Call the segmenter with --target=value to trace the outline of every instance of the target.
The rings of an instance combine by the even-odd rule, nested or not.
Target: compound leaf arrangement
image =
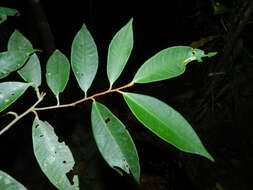
[[[0,83],[0,111],[3,111],[12,104],[31,86],[36,92],[38,100],[27,110],[20,115],[14,112],[6,112],[15,116],[14,120],[5,127],[1,129],[0,134],[4,133],[19,120],[29,113],[34,113],[35,117],[32,129],[33,147],[35,156],[41,169],[55,187],[61,190],[79,190],[79,185],[78,176],[74,176],[71,181],[67,177],[67,173],[71,171],[75,163],[73,156],[68,146],[63,142],[59,142],[53,128],[48,122],[39,120],[39,111],[74,106],[88,100],[92,100],[91,118],[92,130],[95,141],[101,154],[108,165],[122,175],[123,171],[129,174],[131,173],[136,182],[140,184],[140,167],[138,154],[134,142],[129,133],[126,126],[104,105],[96,101],[96,97],[108,94],[114,92],[120,93],[132,112],[141,123],[159,137],[172,145],[185,152],[198,154],[214,161],[213,157],[207,151],[189,123],[184,118],[182,115],[165,103],[151,96],[124,91],[124,89],[132,86],[136,83],[146,83],[163,80],[179,76],[184,73],[186,66],[189,62],[195,61],[202,62],[202,57],[210,57],[215,56],[216,52],[205,54],[201,49],[193,49],[187,46],[180,46],[170,47],[159,52],[146,61],[137,71],[132,81],[118,88],[113,88],[113,84],[120,76],[130,56],[133,46],[133,32],[132,27],[133,19],[129,19],[131,20],[121,29],[116,34],[109,45],[107,61],[107,74],[109,82],[109,89],[92,95],[88,97],[87,92],[91,85],[96,75],[98,67],[98,56],[96,44],[87,28],[84,24],[74,38],[71,50],[71,62],[60,50],[55,50],[48,60],[46,67],[46,82],[56,98],[58,104],[45,107],[38,107],[38,104],[44,99],[45,93],[40,91],[39,87],[41,83],[41,69],[39,60],[36,54],[37,50],[33,48],[31,43],[16,29],[8,41],[8,51],[0,53],[0,79],[4,78],[16,71],[23,78],[25,82],[21,82],[9,81]],[[68,104],[60,104],[59,94],[63,93],[69,79],[70,71],[70,65],[80,88],[84,93],[84,98]],[[12,185],[17,189],[25,189],[22,185],[2,171],[0,171],[0,189],[7,189]]]

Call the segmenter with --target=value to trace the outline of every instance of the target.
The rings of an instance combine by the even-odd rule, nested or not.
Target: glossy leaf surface
[[[4,7],[0,7],[0,24],[7,20],[7,16],[12,16],[19,15],[19,12],[15,9]]]
[[[58,100],[59,93],[63,92],[66,86],[69,79],[70,69],[70,65],[68,60],[66,56],[58,50],[55,50],[48,60],[46,67],[46,75],[47,83],[50,88],[57,98]]]
[[[92,106],[91,120],[92,122],[92,129],[95,140],[99,150],[105,160],[109,165],[109,166],[113,168],[121,174],[122,174],[118,167],[129,174],[130,170],[136,181],[139,182],[140,178],[140,169],[138,155],[135,146],[131,137],[129,133],[121,122],[114,114],[110,112],[110,110],[103,105],[95,101]]]
[[[138,83],[145,83],[163,80],[179,76],[185,72],[186,66],[189,62],[196,60],[199,62],[203,62],[201,58],[206,57],[210,57],[216,54],[217,53],[213,53],[205,54],[203,50],[198,49],[194,49],[190,47],[186,46],[175,46],[163,50],[159,52],[155,55],[146,61],[139,69],[134,77],[133,82]]]
[[[29,50],[20,50],[1,52],[0,55],[0,79],[1,79],[7,76],[12,72],[17,70],[23,66],[31,54],[39,50],[31,49]]]
[[[0,189],[3,190],[27,190],[23,185],[16,180],[6,173],[0,170]]]
[[[86,93],[95,77],[97,71],[98,65],[98,59],[97,48],[95,43],[90,33],[86,27],[84,23],[82,27],[76,35],[73,41],[71,51],[71,65],[75,76],[81,89]]]
[[[41,72],[40,61],[37,55],[35,54],[33,54],[29,59],[25,65],[19,71],[18,69],[18,74],[27,82],[32,82],[37,87],[39,87],[41,83]],[[21,50],[32,49],[33,47],[30,41],[17,30],[15,30],[11,36],[8,42],[8,50]]]
[[[4,82],[0,83],[0,112],[7,108],[8,107],[18,99],[26,90],[31,84],[27,83],[19,82]]]
[[[109,46],[108,54],[107,67],[107,74],[110,84],[111,87],[113,84],[117,79],[119,77],[125,66],[131,53],[133,46],[133,38],[132,23],[133,19],[131,19],[113,38]]]
[[[48,178],[52,184],[54,184],[58,189],[63,190],[78,190],[79,188],[78,176],[74,176],[73,181],[73,186],[67,177],[66,174],[72,170],[75,163],[71,152],[64,142],[59,142],[57,137],[52,126],[48,122],[44,122],[40,120],[36,117],[34,121],[32,129],[33,147],[36,158],[39,164],[41,169]]]
[[[141,123],[158,136],[162,139],[178,148],[179,149],[186,152],[198,154],[203,156],[213,161],[214,161],[211,155],[207,151],[203,145],[199,138],[190,125],[179,113],[169,106],[161,101],[155,98],[148,96],[139,94],[131,93],[124,93],[123,96],[129,107],[133,113]]]

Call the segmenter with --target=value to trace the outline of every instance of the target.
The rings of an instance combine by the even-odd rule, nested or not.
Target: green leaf
[[[117,80],[124,68],[127,62],[132,50],[133,46],[133,38],[132,23],[133,19],[131,19],[113,38],[109,46],[108,56],[107,65],[107,74],[110,84],[110,88],[116,80]]]
[[[46,75],[47,83],[50,88],[55,95],[57,99],[58,101],[59,99],[59,93],[63,92],[66,86],[69,79],[70,67],[70,65],[68,60],[66,56],[58,50],[55,50],[48,60],[46,67]]]
[[[75,76],[81,89],[86,93],[95,77],[97,71],[98,65],[98,59],[97,48],[95,43],[90,33],[86,27],[84,23],[82,27],[76,35],[73,41],[71,51],[71,65]]]
[[[27,50],[20,50],[1,52],[0,55],[0,79],[1,79],[7,76],[12,72],[17,70],[23,66],[31,54],[37,51],[39,51],[35,49],[31,49]]]
[[[120,168],[129,174],[129,169],[138,183],[140,179],[140,171],[139,160],[135,145],[129,133],[125,128],[124,124],[114,115],[110,111],[110,110],[103,105],[97,102],[93,102],[91,117],[92,125],[92,129],[95,140],[99,150],[103,157],[110,167],[111,167],[117,171],[122,174],[120,170],[116,168]]]
[[[41,72],[40,61],[37,55],[35,54],[33,54],[29,59],[25,65],[25,66],[18,70],[18,74],[27,82],[32,82],[37,87],[39,87],[41,84]],[[8,42],[8,50],[21,50],[32,49],[33,47],[30,41],[17,30],[15,30],[11,36]]]
[[[27,190],[27,188],[26,188],[20,183],[6,173],[0,170],[0,189],[3,190]]]
[[[203,156],[213,161],[215,160],[212,157],[207,151],[201,142],[199,138],[190,125],[179,113],[169,106],[161,101],[155,98],[148,96],[139,94],[131,93],[124,93],[123,96],[129,107],[133,113],[141,123],[162,139],[178,148],[179,149],[186,152],[198,154]]]
[[[12,16],[19,15],[19,12],[15,9],[4,7],[0,7],[0,24],[7,20],[7,16]]]
[[[145,83],[163,80],[179,76],[185,72],[186,66],[189,62],[196,60],[199,62],[202,62],[202,57],[209,57],[214,55],[208,54],[206,55],[203,50],[198,49],[194,49],[190,47],[186,46],[175,46],[163,50],[159,52],[155,55],[146,61],[139,69],[134,77],[133,82],[138,83]]]
[[[56,186],[59,190],[79,190],[79,185],[78,176],[74,176],[73,181],[73,186],[66,175],[71,170],[72,170],[75,163],[70,149],[66,146],[64,142],[58,142],[58,138],[54,132],[53,128],[48,122],[44,122],[40,120],[36,117],[34,121],[32,129],[33,147],[36,158],[39,164],[41,169],[48,178],[52,184]]]
[[[0,112],[4,110],[17,100],[26,90],[31,85],[30,83],[16,82],[3,82],[1,83],[0,84]]]
[[[18,50],[33,49],[33,47],[30,41],[24,36],[23,35],[23,34],[19,32],[21,31],[15,30],[10,37],[8,41],[8,50]]]

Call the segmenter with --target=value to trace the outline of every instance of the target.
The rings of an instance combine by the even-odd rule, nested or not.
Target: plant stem
[[[79,100],[72,103],[59,105],[50,106],[46,107],[36,108],[32,109],[35,111],[39,111],[53,109],[59,108],[70,107],[76,106],[76,105],[88,100],[94,100],[94,98],[100,96],[110,93],[115,92],[120,92],[118,93],[122,92],[120,90],[130,87],[134,85],[134,82],[130,82],[132,83],[129,83],[123,86],[113,89],[109,88],[108,90],[98,93],[95,94],[87,97],[83,97],[85,98]]]
[[[44,93],[40,94],[40,95],[38,99],[36,103],[35,101],[35,104],[30,107],[30,108],[20,115],[16,115],[15,119],[13,120],[5,127],[0,131],[0,135],[1,135],[5,132],[18,121],[29,113],[33,111],[34,111],[34,109],[43,99],[45,95],[45,93]]]
[[[71,107],[81,103],[88,100],[93,100],[94,102],[95,97],[101,96],[110,93],[115,92],[122,93],[122,91],[121,90],[132,86],[134,85],[134,81],[123,86],[113,89],[109,88],[108,90],[98,93],[88,97],[85,96],[84,98],[79,100],[72,103],[60,105],[57,103],[57,105],[53,106],[52,106],[37,108],[36,107],[43,99],[45,95],[45,93],[41,93],[40,95],[36,94],[38,95],[38,99],[36,103],[30,107],[30,108],[20,115],[15,115],[15,119],[13,120],[5,127],[0,131],[0,135],[1,135],[5,132],[18,121],[25,116],[31,112],[35,112],[36,114],[36,111],[47,110],[51,109],[67,107]],[[56,101],[58,102],[60,101]]]

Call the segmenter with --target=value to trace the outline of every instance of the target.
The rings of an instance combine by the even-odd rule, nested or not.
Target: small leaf
[[[133,82],[138,83],[145,83],[163,80],[179,76],[185,72],[186,65],[190,62],[196,60],[199,62],[202,62],[202,57],[204,57],[208,56],[202,50],[198,49],[194,49],[190,47],[186,46],[175,46],[163,50],[159,52],[144,63],[139,69],[134,77]]]
[[[19,15],[19,12],[15,9],[4,7],[0,7],[0,24],[7,20],[7,16],[12,16]]]
[[[66,146],[64,142],[59,143],[58,138],[54,132],[53,128],[48,122],[44,122],[40,120],[36,117],[34,121],[32,129],[33,147],[36,158],[39,164],[41,169],[48,178],[52,184],[56,186],[59,190],[78,190],[79,188],[78,176],[74,176],[73,181],[73,186],[66,175],[71,170],[72,170],[75,163],[70,149]]]
[[[75,76],[81,89],[86,93],[95,77],[97,71],[98,65],[98,59],[97,48],[95,43],[90,33],[86,27],[84,23],[82,27],[76,35],[73,41],[71,51],[71,65]]]
[[[115,167],[121,168],[121,169],[129,174],[129,169],[138,183],[140,179],[140,171],[139,160],[135,145],[129,133],[125,128],[124,124],[114,115],[110,111],[110,110],[103,105],[97,102],[93,102],[91,117],[92,125],[92,129],[95,140],[99,150],[105,160],[109,166],[113,168],[121,174],[122,174],[120,170]]]
[[[131,19],[113,38],[109,46],[108,56],[107,65],[107,74],[110,84],[111,87],[116,80],[117,80],[124,68],[127,62],[132,50],[133,46],[133,38],[132,23],[133,19]]]
[[[9,106],[17,100],[26,90],[31,84],[30,83],[16,82],[4,82],[0,83],[0,112],[7,108]]]
[[[27,82],[32,82],[37,87],[39,87],[41,84],[41,72],[40,61],[37,55],[35,54],[33,54],[29,59],[25,65],[25,66],[18,70],[18,74]],[[32,49],[33,47],[30,41],[17,30],[15,30],[11,36],[8,42],[8,50],[19,50]]]
[[[0,170],[0,189],[3,190],[27,190],[27,188],[26,188],[20,183],[16,180],[6,173]]]
[[[23,66],[31,54],[37,51],[39,51],[35,49],[31,49],[27,50],[20,50],[1,52],[0,55],[0,79],[1,79],[7,76],[12,72],[17,70]]]
[[[69,62],[66,56],[58,50],[55,50],[48,60],[46,67],[46,75],[47,83],[50,88],[57,98],[58,100],[59,93],[63,92],[66,86],[69,79],[70,67]]]
[[[203,156],[213,161],[215,160],[212,157],[207,151],[203,145],[199,138],[190,125],[179,113],[169,106],[161,101],[155,98],[148,96],[139,94],[129,93],[124,93],[123,96],[129,107],[133,113],[141,123],[162,139],[178,148],[179,149],[186,152],[198,154]]]

